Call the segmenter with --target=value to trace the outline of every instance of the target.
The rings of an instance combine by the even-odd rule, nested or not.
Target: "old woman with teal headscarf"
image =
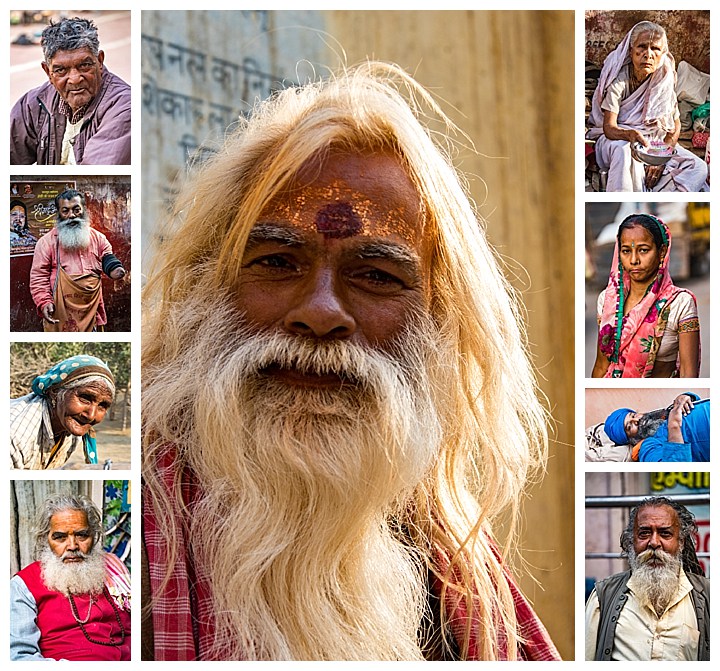
[[[33,380],[30,394],[10,401],[11,468],[24,469],[49,469],[62,467],[76,449],[82,447],[86,464],[98,464],[98,454],[94,426],[102,421],[115,396],[115,385],[114,378],[106,363],[96,357],[82,354],[74,356],[59,362]]]

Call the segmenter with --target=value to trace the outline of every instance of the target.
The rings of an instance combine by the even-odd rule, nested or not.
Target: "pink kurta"
[[[57,229],[54,228],[39,239],[35,247],[32,266],[30,274],[30,292],[40,314],[44,306],[54,302],[53,289],[57,272],[57,242],[58,238]],[[70,251],[60,248],[60,261],[65,272],[72,276],[94,273],[99,276],[102,274],[102,257],[112,253],[112,247],[104,234],[91,228],[90,243],[87,249]],[[97,315],[97,324],[101,326],[107,324],[107,319],[103,299],[101,294]]]

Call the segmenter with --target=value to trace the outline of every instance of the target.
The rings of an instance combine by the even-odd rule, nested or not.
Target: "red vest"
[[[68,598],[59,592],[50,590],[44,584],[41,575],[41,566],[38,561],[17,572],[35,599],[37,607],[37,624],[41,634],[39,645],[42,656],[54,659],[102,661],[121,661],[130,660],[131,639],[130,634],[131,621],[129,611],[118,608],[119,616],[125,631],[125,638],[120,645],[104,645],[90,642],[85,636],[74,616]],[[121,641],[121,632],[117,620],[115,611],[106,598],[105,593],[94,599],[88,622],[83,625],[90,638],[99,641]],[[73,597],[79,618],[84,621],[87,617],[90,601],[89,595],[78,595]]]

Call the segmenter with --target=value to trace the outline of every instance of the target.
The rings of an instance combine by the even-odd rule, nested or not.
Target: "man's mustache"
[[[73,558],[77,559],[78,558],[85,560],[87,558],[87,554],[80,550],[66,550],[59,559],[64,560],[68,559]]]
[[[58,227],[71,228],[81,227],[87,224],[87,219],[80,217],[72,217],[74,218],[62,219],[58,219]]]
[[[373,373],[377,362],[399,364],[397,353],[373,350],[356,343],[338,340],[321,342],[276,332],[268,332],[249,334],[243,348],[243,360],[242,367],[247,376],[270,374],[277,369],[287,369],[310,375],[336,375],[346,383],[359,386],[371,385],[375,381]]]
[[[649,549],[642,552],[637,555],[638,564],[644,564],[653,561],[665,565],[672,556],[660,548]]]

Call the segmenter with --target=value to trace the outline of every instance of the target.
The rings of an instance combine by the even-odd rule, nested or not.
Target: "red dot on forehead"
[[[341,238],[353,236],[359,234],[363,228],[361,219],[350,204],[346,202],[333,202],[322,207],[317,213],[315,217],[315,222],[316,230],[327,237],[336,238]]]

